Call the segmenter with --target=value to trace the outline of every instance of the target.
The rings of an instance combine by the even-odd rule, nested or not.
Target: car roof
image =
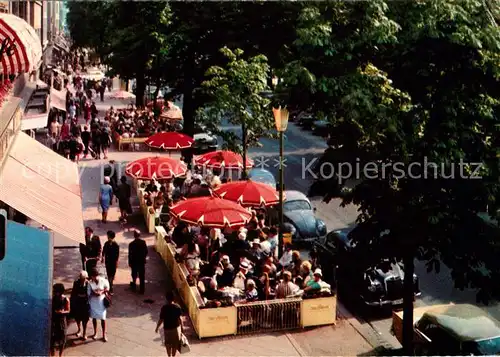
[[[469,304],[458,304],[454,305],[443,306],[428,310],[424,313],[423,317],[439,326],[460,341],[475,341],[487,339],[500,336],[500,322],[492,317],[482,309],[476,306]]]
[[[290,201],[304,200],[310,203],[310,201],[307,196],[303,193],[299,191],[293,190],[285,190],[285,202]]]
[[[328,234],[335,234],[341,242],[347,246],[347,247],[351,247],[351,244],[349,238],[349,234],[352,230],[354,228],[349,227],[347,228],[345,228],[332,231]]]

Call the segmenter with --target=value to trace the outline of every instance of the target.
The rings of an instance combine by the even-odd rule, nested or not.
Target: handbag
[[[189,353],[190,351],[190,347],[189,342],[186,336],[182,333],[181,334],[181,339],[180,343],[179,352],[182,354]]]
[[[105,308],[108,308],[112,306],[112,300],[110,294],[107,292],[105,292],[105,296],[103,300],[103,305],[104,303]]]

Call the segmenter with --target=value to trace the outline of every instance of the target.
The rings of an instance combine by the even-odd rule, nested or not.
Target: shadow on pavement
[[[401,356],[404,354],[403,353],[402,349],[394,349],[386,348],[381,346],[373,349],[372,350],[365,353],[358,354],[357,356]]]

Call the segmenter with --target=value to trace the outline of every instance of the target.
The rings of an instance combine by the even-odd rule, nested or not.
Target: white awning
[[[51,88],[50,93],[50,106],[57,109],[64,111],[66,111],[66,90],[58,91],[53,88]]]
[[[43,128],[47,127],[48,117],[48,113],[44,113],[40,114],[29,114],[24,116],[21,122],[21,130],[30,130]]]

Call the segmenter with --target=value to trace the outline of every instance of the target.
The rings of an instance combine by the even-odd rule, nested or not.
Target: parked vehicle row
[[[328,137],[331,129],[331,125],[326,119],[320,120],[309,113],[301,112],[294,116],[293,121],[299,126],[305,130],[312,131],[313,134],[323,137]]]

